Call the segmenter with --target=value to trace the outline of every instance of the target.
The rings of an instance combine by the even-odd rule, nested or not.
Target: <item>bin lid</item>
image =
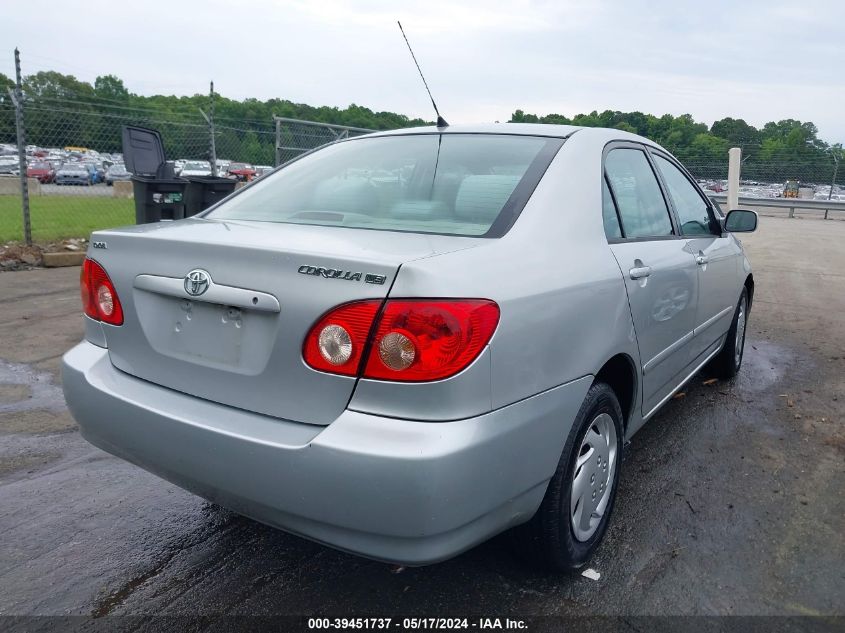
[[[165,163],[165,157],[161,135],[157,130],[133,126],[124,126],[122,133],[123,152],[126,169],[132,174],[143,175],[156,175]]]

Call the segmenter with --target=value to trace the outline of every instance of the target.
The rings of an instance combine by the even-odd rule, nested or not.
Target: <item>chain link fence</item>
[[[258,175],[309,150],[339,139],[370,132],[366,129],[290,119],[265,121],[213,118],[213,105],[202,111],[195,108],[172,110],[165,113],[109,103],[24,94],[17,106],[9,95],[0,98],[0,243],[25,240],[18,149],[16,139],[16,106],[22,109],[26,143],[25,149],[32,242],[49,243],[67,238],[86,237],[94,230],[135,223],[134,202],[128,173],[122,168],[122,130],[125,125],[153,128],[161,133],[167,158],[178,167],[201,165],[210,170],[212,153],[216,154],[215,171],[221,177],[244,166]]]
[[[232,165],[243,162],[262,171],[322,145],[348,137],[368,133],[368,129],[278,117],[270,121],[213,118],[213,91],[206,111],[193,107],[171,108],[165,112],[135,108],[106,100],[85,100],[68,96],[23,95],[16,106],[10,95],[0,95],[0,243],[25,240],[16,128],[16,107],[21,108],[25,129],[30,218],[32,241],[42,243],[87,236],[94,230],[134,223],[134,203],[128,174],[120,173],[122,126],[136,125],[160,130],[168,159],[178,164],[211,160],[213,137],[218,171],[223,176]],[[845,168],[839,169],[836,153],[804,155],[799,151],[771,151],[764,145],[746,144],[743,148],[740,196],[770,198],[793,195],[805,198],[845,200]],[[692,149],[676,151],[677,156],[707,191],[720,195],[727,189],[727,147],[705,153]]]
[[[280,165],[314,148],[346,138],[369,133],[375,131],[370,129],[336,125],[317,122],[312,122],[282,117],[275,117],[276,137],[276,164]]]
[[[799,150],[771,150],[759,143],[736,143],[742,150],[741,175],[739,195],[746,197],[769,198],[792,197],[796,196],[819,200],[845,201],[845,169],[841,168],[841,150],[834,149],[828,152],[809,152],[803,153]],[[703,158],[692,150],[679,150],[674,153],[706,190],[722,194],[727,189],[728,157],[726,148],[723,157],[713,157]]]

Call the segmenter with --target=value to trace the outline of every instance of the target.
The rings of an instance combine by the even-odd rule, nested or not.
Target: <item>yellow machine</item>
[[[799,198],[799,181],[794,179],[790,179],[784,184],[783,195],[784,198]]]

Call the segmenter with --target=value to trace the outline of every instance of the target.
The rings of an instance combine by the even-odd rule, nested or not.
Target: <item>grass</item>
[[[134,203],[132,199],[71,195],[69,196],[33,196],[30,200],[30,212],[33,241],[37,243],[49,242],[66,238],[81,237],[88,238],[92,231],[100,229],[134,224]],[[20,196],[0,195],[0,243],[11,241],[23,241],[24,237]]]

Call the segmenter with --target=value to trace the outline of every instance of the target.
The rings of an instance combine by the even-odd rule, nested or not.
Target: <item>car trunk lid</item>
[[[207,220],[198,218],[174,223],[165,222],[94,233],[89,256],[104,267],[114,284],[125,313],[123,326],[103,325],[112,363],[124,372],[169,388],[234,407],[305,423],[328,424],[342,412],[351,397],[356,378],[317,372],[304,364],[301,347],[310,328],[325,312],[347,301],[385,297],[402,262],[476,246],[482,239],[434,235],[257,222]],[[201,272],[185,281],[191,271]],[[210,280],[202,289],[206,272]]]

